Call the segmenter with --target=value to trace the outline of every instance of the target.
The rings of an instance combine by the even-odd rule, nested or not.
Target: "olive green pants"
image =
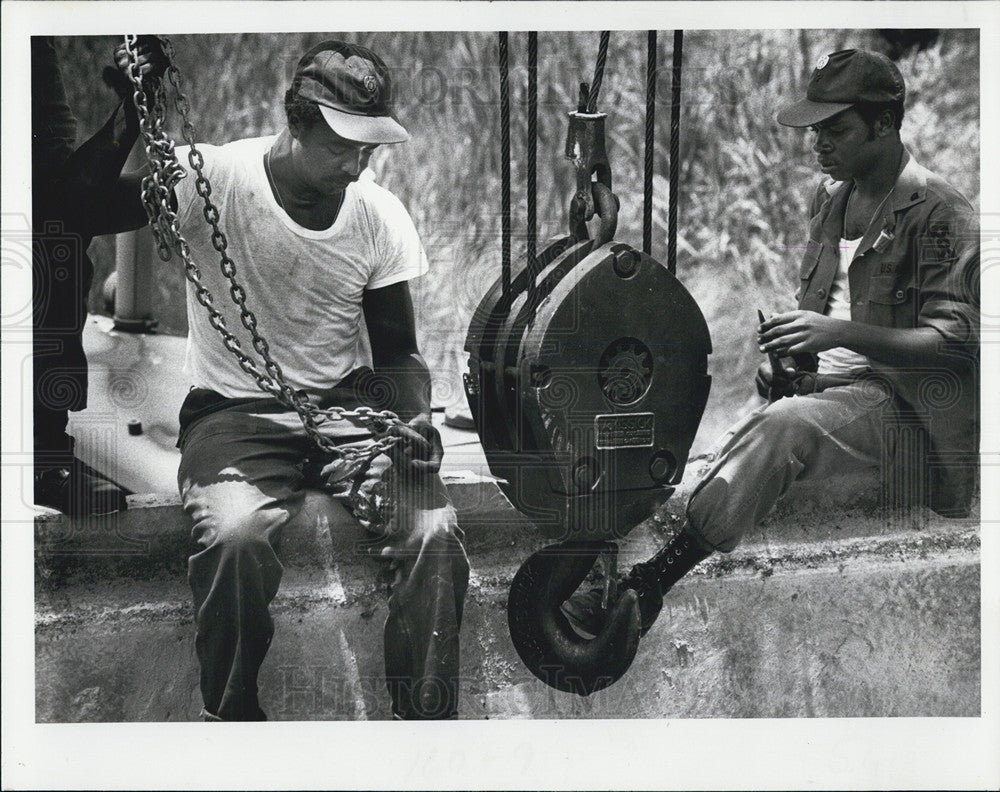
[[[898,415],[891,393],[876,380],[865,380],[805,395],[788,397],[758,408],[734,425],[715,448],[713,465],[688,498],[687,515],[690,526],[708,546],[725,553],[735,548],[744,534],[763,519],[794,481],[823,478],[879,466],[890,454],[886,424]]]

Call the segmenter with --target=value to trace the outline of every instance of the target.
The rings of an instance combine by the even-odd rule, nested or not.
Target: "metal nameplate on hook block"
[[[653,447],[655,434],[655,413],[647,412],[645,413],[613,414],[596,415],[594,419],[595,447],[600,450],[612,450],[626,448]]]

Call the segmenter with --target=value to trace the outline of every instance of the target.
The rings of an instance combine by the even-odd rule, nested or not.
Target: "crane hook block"
[[[464,386],[489,465],[512,505],[557,544],[529,557],[514,576],[508,601],[508,619],[515,648],[533,674],[552,687],[586,696],[622,677],[635,657],[638,638],[638,614],[634,591],[617,598],[600,634],[588,639],[574,630],[559,608],[583,580],[596,559],[669,498],[680,479],[707,400],[710,384],[707,364],[712,345],[707,324],[693,297],[662,263],[624,243],[581,238],[574,234],[552,240],[531,262],[514,261],[509,290],[498,280],[482,299],[472,319],[465,346],[470,358]],[[588,193],[611,194],[605,184],[588,182]]]
[[[526,666],[537,678],[556,689],[584,696],[589,695],[614,683],[628,670],[637,652],[640,632],[640,616],[636,592],[627,589],[613,605],[605,626],[597,637],[585,638],[575,631],[559,607],[581,583],[599,555],[615,547],[609,543],[570,541],[546,547],[532,555],[520,568],[513,579],[508,600],[508,622],[513,645]]]

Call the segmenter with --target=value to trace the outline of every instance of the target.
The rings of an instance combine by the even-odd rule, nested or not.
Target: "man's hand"
[[[758,368],[755,382],[758,394],[772,403],[781,398],[792,396],[795,392],[796,379],[798,372],[793,368],[781,366],[778,372],[774,373],[771,361],[765,361]]]
[[[761,352],[786,356],[803,353],[816,353],[844,345],[842,339],[842,330],[846,322],[811,311],[796,310],[774,315],[761,324],[758,333],[758,342]]]
[[[439,433],[427,417],[422,415],[415,418],[405,425],[399,424],[390,427],[388,434],[401,438],[390,451],[390,455],[395,463],[407,472],[423,476],[436,474],[441,466],[443,455],[443,447]]]
[[[169,63],[158,38],[151,35],[138,36],[134,48],[137,54],[137,64],[139,73],[148,87],[164,75]],[[121,100],[129,100],[133,93],[134,87],[129,76],[129,57],[123,42],[114,52],[114,67],[106,67],[102,75],[106,84],[113,88]]]
[[[789,395],[791,380],[779,374],[777,378],[773,376],[771,361],[763,361],[758,368],[755,380],[756,389],[760,396],[772,402],[785,395]]]

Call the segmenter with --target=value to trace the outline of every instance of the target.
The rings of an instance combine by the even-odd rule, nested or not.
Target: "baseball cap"
[[[299,59],[291,88],[298,96],[316,102],[324,118],[333,131],[342,137],[354,141],[379,144],[404,142],[410,138],[409,134],[396,118],[392,103],[392,89],[390,73],[385,63],[366,47],[328,39],[314,46]]]
[[[789,127],[808,127],[821,122],[859,103],[874,103],[904,101],[905,87],[902,75],[893,62],[881,53],[863,50],[848,49],[821,56],[816,64],[806,91],[806,98],[781,109],[775,117],[778,122]]]

